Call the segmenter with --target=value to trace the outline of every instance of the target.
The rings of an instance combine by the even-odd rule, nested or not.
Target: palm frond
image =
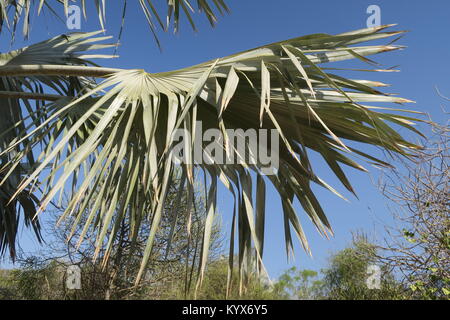
[[[2,108],[2,114],[0,121],[0,145],[1,151],[15,141],[18,136],[27,131],[30,122],[34,125],[40,125],[45,120],[47,107],[43,101],[38,100],[33,105],[30,101],[39,97],[43,100],[50,99],[59,100],[63,97],[74,96],[97,85],[94,80],[87,77],[50,76],[43,74],[34,75],[29,72],[21,75],[16,74],[0,77],[0,93]],[[0,253],[4,253],[9,248],[10,255],[14,260],[16,247],[16,238],[21,215],[26,225],[33,228],[38,240],[41,240],[39,220],[35,219],[38,198],[29,190],[24,190],[12,202],[10,200],[23,176],[36,165],[33,152],[34,142],[25,138],[23,148],[17,146],[1,156],[0,161],[2,166],[8,164],[10,160],[25,150],[27,154],[22,161],[10,167],[6,175],[0,174],[1,185],[0,190]],[[23,71],[26,66],[39,68],[43,65],[58,65],[83,66],[91,64],[86,58],[107,58],[113,56],[98,54],[89,54],[89,51],[107,48],[115,45],[95,43],[111,37],[96,37],[100,32],[91,33],[76,33],[66,36],[60,36],[17,50],[6,53],[0,54],[0,67],[4,70],[10,68]],[[39,142],[44,143],[52,137],[48,136]],[[50,89],[57,94],[49,94]],[[23,109],[19,102],[21,97]],[[48,126],[42,130],[49,130]]]
[[[69,6],[73,4],[67,0],[0,0],[0,34],[5,24],[14,38],[17,28],[22,20],[22,33],[27,38],[30,32],[31,16],[36,13],[40,14],[42,10],[47,10],[52,14],[60,18],[57,12],[59,8],[64,8],[64,16],[68,16]],[[172,23],[175,33],[180,29],[181,16],[184,15],[193,29],[196,30],[196,25],[193,15],[195,11],[194,7],[189,0],[165,0],[165,6],[161,5],[152,0],[139,0],[139,3],[146,20],[155,39],[159,45],[157,33],[158,25],[163,29],[167,31]],[[213,27],[217,21],[217,12],[222,15],[230,10],[224,0],[197,0],[198,11],[202,12]],[[97,16],[102,29],[105,29],[107,2],[104,0],[94,0],[95,7]],[[86,19],[88,7],[87,9],[86,1],[81,2],[81,9]],[[123,8],[123,21],[125,19],[128,0],[122,0]],[[166,15],[164,20],[162,13],[165,9]]]
[[[43,211],[51,200],[72,186],[69,205],[61,218],[76,216],[74,229],[79,221],[86,221],[80,242],[89,227],[98,230],[97,247],[104,246],[115,234],[110,230],[113,216],[127,217],[138,229],[141,220],[149,219],[152,224],[138,280],[144,272],[161,219],[163,203],[175,169],[182,171],[188,194],[193,194],[195,180],[202,176],[206,180],[207,216],[198,280],[200,285],[208,251],[209,227],[217,208],[218,179],[222,182],[235,198],[230,257],[234,251],[234,236],[238,235],[239,264],[242,276],[250,269],[249,258],[256,250],[256,258],[260,264],[263,251],[265,211],[265,182],[270,182],[276,189],[283,208],[286,250],[289,257],[293,249],[292,230],[306,251],[310,251],[294,202],[299,203],[320,234],[327,237],[332,234],[332,228],[310,184],[314,183],[344,197],[315,173],[308,154],[312,151],[319,153],[347,190],[356,193],[341,166],[346,165],[362,171],[367,170],[354,159],[361,158],[382,167],[389,164],[363,151],[362,144],[374,146],[408,157],[408,150],[420,148],[403,138],[391,125],[399,126],[415,131],[412,125],[413,118],[389,112],[366,104],[376,102],[401,104],[412,101],[382,93],[378,88],[386,85],[376,81],[344,78],[325,69],[331,62],[356,59],[368,62],[367,56],[402,48],[394,45],[359,45],[363,42],[391,37],[402,32],[384,32],[388,25],[335,35],[318,34],[286,40],[175,71],[151,74],[141,70],[117,70],[110,75],[103,74],[104,81],[70,101],[63,99],[46,103],[46,113],[40,124],[26,128],[0,155],[4,155],[16,148],[21,149],[2,170],[17,165],[47,135],[51,137],[39,157],[39,162],[21,182],[13,198],[29,187],[45,185],[38,212]],[[177,143],[175,131],[182,128],[191,134],[185,138],[186,158],[194,159],[195,132],[200,122],[205,129],[215,128],[224,132],[228,129],[267,129],[276,131],[282,139],[279,148],[279,169],[272,174],[262,178],[263,166],[260,162],[239,164],[197,163],[188,162],[178,165],[172,162],[173,148]],[[226,139],[222,143],[224,150],[237,159],[236,149],[228,148]],[[256,178],[257,194],[252,191]],[[43,69],[42,74],[57,72]]]

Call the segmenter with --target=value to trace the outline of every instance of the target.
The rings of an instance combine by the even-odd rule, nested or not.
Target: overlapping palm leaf
[[[46,10],[57,17],[59,17],[58,13],[62,7],[66,16],[68,16],[69,6],[79,2],[67,0],[0,0],[0,33],[5,25],[14,37],[18,27],[22,22],[22,33],[27,38],[30,32],[32,14],[37,13],[39,15],[42,10]],[[193,29],[196,30],[196,24],[193,17],[195,10],[194,6],[192,5],[193,1],[185,0],[169,0],[163,1],[164,5],[153,0],[139,0],[139,4],[152,33],[159,45],[157,30],[158,25],[164,30],[168,30],[172,22],[175,33],[179,30],[180,24],[181,16],[184,15]],[[200,12],[203,12],[213,27],[217,20],[217,15],[216,10],[220,15],[229,11],[229,10],[224,0],[197,0],[197,7]],[[107,8],[107,1],[103,0],[93,0],[99,22],[104,30],[105,24]],[[120,2],[122,9],[122,19],[125,19],[128,0],[123,0],[119,1],[115,0],[115,2]],[[81,0],[81,9],[85,18],[87,18],[88,7],[86,0]],[[166,9],[165,19],[161,12]]]
[[[31,125],[40,125],[46,118],[47,114],[50,110],[41,99],[60,99],[61,97],[74,96],[94,86],[96,80],[83,77],[49,76],[44,74],[26,74],[19,76],[12,75],[0,77],[0,100],[2,107],[2,115],[0,119],[0,142],[2,150],[15,141]],[[25,139],[22,144],[16,146],[1,157],[1,165],[7,165],[12,158],[19,155],[25,150],[27,154],[25,160],[10,167],[7,174],[0,174],[0,179],[3,183],[0,186],[0,253],[4,253],[9,247],[10,255],[14,259],[16,248],[16,237],[22,216],[26,225],[31,225],[37,236],[37,240],[41,240],[39,220],[35,219],[36,207],[39,202],[36,196],[28,190],[24,190],[10,203],[11,198],[23,176],[36,164],[34,154],[30,148],[33,144],[31,140]],[[111,47],[112,45],[92,43],[107,39],[111,37],[94,37],[100,32],[73,34],[69,36],[60,36],[17,50],[6,53],[0,54],[0,67],[4,70],[11,68],[21,69],[24,64],[34,68],[44,65],[75,65],[82,66],[90,64],[85,58],[108,58],[112,55],[88,55],[89,51]],[[41,145],[47,143],[51,136],[46,136],[40,141]],[[28,97],[29,99],[22,99],[22,104],[19,103],[18,97]],[[49,126],[44,126],[42,130],[49,130]],[[36,99],[34,104],[30,99]]]
[[[70,201],[61,220],[70,215],[76,216],[75,223],[85,220],[84,233],[93,227],[97,232],[97,246],[111,246],[117,229],[110,221],[128,218],[132,223],[132,230],[138,230],[142,219],[151,219],[152,226],[137,283],[143,274],[161,218],[166,192],[175,170],[181,170],[182,183],[192,197],[195,179],[204,176],[207,196],[207,215],[199,274],[200,285],[208,254],[208,241],[213,218],[217,211],[216,203],[219,180],[228,188],[235,200],[230,245],[230,267],[233,267],[234,237],[238,236],[239,265],[243,276],[250,268],[250,258],[254,252],[260,263],[264,245],[264,222],[266,214],[279,214],[284,221],[286,250],[288,255],[293,251],[293,231],[307,252],[309,246],[295,208],[296,200],[320,233],[328,237],[332,232],[330,224],[311,188],[313,182],[343,197],[314,172],[308,156],[311,150],[320,154],[348,191],[354,191],[341,166],[345,165],[360,170],[367,170],[354,159],[362,158],[373,164],[384,166],[389,164],[360,150],[361,144],[377,146],[387,151],[407,156],[409,150],[419,147],[401,137],[392,125],[414,131],[413,118],[398,114],[398,108],[370,106],[369,102],[402,104],[409,100],[382,93],[377,88],[386,85],[376,81],[347,79],[331,72],[333,62],[354,59],[372,63],[366,56],[402,48],[394,45],[360,45],[364,42],[396,36],[402,32],[386,32],[383,26],[336,35],[317,34],[279,42],[191,67],[168,72],[151,74],[141,70],[112,70],[97,73],[104,80],[96,86],[83,91],[75,98],[51,99],[39,121],[22,131],[0,155],[5,155],[16,149],[21,149],[3,169],[3,173],[21,163],[34,147],[48,137],[37,163],[19,185],[14,196],[33,186],[45,186],[37,211],[43,211],[51,201],[70,189]],[[186,157],[194,160],[194,143],[197,121],[201,121],[203,128],[234,129],[264,128],[276,130],[280,136],[280,164],[276,174],[262,177],[260,164],[237,164],[231,165],[198,163],[175,165],[170,152],[175,144],[175,130],[181,128],[191,133],[190,138],[185,137]],[[283,213],[265,212],[265,190],[267,181],[274,186],[281,200]],[[40,73],[48,75],[80,75],[80,70],[47,68],[43,65]],[[224,148],[231,154],[236,150]]]

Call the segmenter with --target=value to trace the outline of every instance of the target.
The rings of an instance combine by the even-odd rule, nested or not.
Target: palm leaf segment
[[[18,27],[22,22],[22,34],[27,38],[30,33],[32,15],[36,13],[40,15],[42,11],[46,11],[62,20],[57,13],[59,5],[63,7],[66,17],[69,12],[69,8],[73,1],[67,0],[0,0],[0,33],[6,25],[14,39]],[[150,29],[150,30],[159,46],[157,31],[158,26],[166,32],[173,23],[173,29],[176,33],[180,28],[180,22],[182,14],[186,17],[193,30],[198,30],[192,15],[195,11],[192,1],[186,0],[170,0],[162,1],[164,4],[149,0],[139,0],[139,5],[142,11]],[[217,21],[217,12],[221,15],[230,11],[224,0],[196,0],[198,10],[204,14],[213,27]],[[107,0],[93,0],[97,14],[98,20],[102,28],[105,28],[107,4]],[[122,26],[120,32],[121,35],[126,16],[128,0],[114,1],[122,4]],[[86,0],[81,0],[81,9],[84,17],[87,18],[87,9]],[[167,13],[162,15],[163,8]],[[162,17],[165,16],[165,22]]]
[[[11,155],[12,150],[19,149],[3,169],[3,173],[25,161],[26,157],[37,144],[45,141],[39,160],[21,182],[14,194],[15,198],[28,188],[43,186],[38,212],[42,211],[54,198],[70,189],[70,201],[61,220],[71,215],[76,216],[74,230],[78,221],[86,221],[82,237],[92,227],[98,232],[97,247],[105,245],[109,251],[118,227],[111,222],[127,218],[132,224],[132,230],[138,230],[142,219],[151,219],[152,226],[137,282],[143,274],[163,212],[162,208],[168,187],[175,171],[181,171],[181,179],[192,200],[195,179],[204,176],[207,196],[207,214],[199,276],[200,284],[208,255],[208,241],[216,206],[219,179],[235,198],[230,246],[230,267],[233,267],[234,239],[238,233],[239,265],[243,275],[248,268],[253,244],[259,262],[264,248],[265,185],[268,181],[275,187],[282,202],[287,255],[293,251],[293,231],[305,249],[310,249],[294,206],[296,199],[319,232],[325,236],[332,234],[331,226],[311,188],[312,182],[341,195],[312,171],[308,155],[311,149],[320,154],[348,191],[355,192],[341,167],[342,164],[361,170],[366,170],[352,158],[359,156],[374,164],[384,166],[388,164],[352,146],[354,142],[381,147],[385,150],[407,156],[409,150],[418,147],[400,136],[389,124],[400,126],[417,132],[412,126],[412,118],[381,111],[390,109],[366,104],[371,102],[402,103],[411,101],[382,93],[374,88],[386,85],[375,81],[347,79],[330,72],[329,63],[357,58],[372,63],[366,56],[401,48],[393,45],[360,46],[363,42],[395,36],[402,32],[384,32],[385,26],[335,35],[317,34],[276,43],[180,70],[153,74],[138,70],[123,70],[99,68],[84,68],[86,74],[105,79],[96,86],[80,92],[75,99],[49,97],[44,114],[35,114],[40,118],[19,133],[1,155]],[[185,138],[187,157],[193,159],[193,142],[197,121],[201,121],[204,128],[217,128],[222,131],[232,128],[264,128],[276,130],[280,136],[280,164],[276,174],[264,177],[260,174],[261,165],[173,164],[171,156],[175,129],[183,128],[192,134],[190,140]],[[21,76],[31,69],[34,74],[81,76],[79,68],[41,65],[39,72],[32,66],[22,66]],[[13,69],[0,68],[0,75],[11,74]]]
[[[0,119],[0,143],[2,151],[25,132],[30,125],[40,125],[46,116],[48,106],[40,99],[59,99],[63,96],[72,96],[95,85],[95,80],[84,77],[49,76],[44,73],[34,75],[27,71],[24,76],[8,76],[0,78],[0,94],[2,106],[2,115]],[[27,138],[21,144],[11,148],[8,154],[3,154],[0,159],[2,165],[8,164],[12,157],[18,155],[22,152],[26,152],[26,161],[16,163],[8,168],[7,172],[0,173],[0,239],[0,253],[4,253],[8,249],[13,260],[16,254],[16,237],[20,223],[21,216],[26,225],[32,226],[38,240],[41,241],[39,220],[35,218],[38,199],[28,188],[21,192],[11,201],[11,197],[15,192],[22,178],[36,163],[34,155],[30,148],[36,144]],[[110,58],[112,55],[86,55],[86,51],[106,48],[114,46],[94,43],[111,37],[100,37],[92,38],[100,32],[83,34],[73,34],[68,37],[59,36],[37,44],[7,53],[0,54],[0,68],[5,71],[9,68],[20,69],[25,65],[31,66],[38,70],[40,65],[60,65],[65,64],[83,66],[91,64],[86,58]],[[18,97],[26,97],[37,100],[32,104],[29,99],[22,99],[22,109],[19,103]],[[47,90],[52,90],[55,94],[46,94]],[[44,139],[40,142],[47,143],[48,139]],[[45,130],[50,129],[46,125]]]

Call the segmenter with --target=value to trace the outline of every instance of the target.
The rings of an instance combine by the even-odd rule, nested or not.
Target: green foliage
[[[328,299],[341,300],[383,300],[402,299],[404,290],[391,273],[386,268],[380,267],[381,271],[380,285],[380,289],[370,289],[366,282],[369,276],[368,271],[369,265],[376,265],[375,252],[375,247],[363,239],[359,239],[350,247],[342,250],[331,257],[329,267],[322,271],[324,275],[324,289],[325,295]]]
[[[375,263],[375,247],[364,240],[354,241],[353,245],[338,252],[330,257],[329,266],[319,272],[311,270],[298,270],[294,266],[281,275],[274,287],[277,294],[285,298],[305,300],[316,299],[349,300],[374,300],[397,299],[405,299],[405,289],[394,277],[388,270],[381,268],[381,280],[379,289],[370,289],[366,281],[370,274],[368,274],[368,266]]]
[[[0,300],[11,300],[16,299],[16,291],[14,287],[12,274],[12,270],[0,270]]]
[[[0,299],[47,300],[60,299],[63,293],[63,289],[62,285],[63,274],[56,261],[52,261],[44,264],[36,257],[32,257],[23,262],[20,269],[4,270],[0,276],[0,292],[8,292],[7,296],[1,294]]]
[[[409,289],[410,289],[414,298],[429,300],[436,300],[440,299],[445,300],[450,300],[450,278],[443,275],[439,270],[435,268],[430,268],[432,269],[426,277],[417,277],[411,276],[412,284],[409,285]]]
[[[322,295],[322,288],[324,284],[323,281],[318,278],[319,274],[318,272],[311,270],[299,270],[295,267],[292,267],[285,272],[279,277],[278,282],[274,286],[274,290],[281,296],[285,298],[290,298],[302,300],[306,300],[319,299]]]
[[[230,288],[227,294],[228,263],[226,258],[217,259],[207,266],[202,286],[195,292],[184,293],[185,285],[184,277],[179,274],[183,266],[175,272],[161,268],[152,271],[153,280],[144,283],[132,292],[125,289],[132,284],[121,272],[115,281],[116,289],[109,298],[120,299],[178,299],[221,300],[227,299],[268,300],[286,299],[303,300],[383,300],[406,299],[435,299],[437,290],[419,280],[408,286],[395,279],[394,275],[385,267],[381,266],[381,279],[379,289],[370,289],[367,284],[369,265],[378,263],[375,246],[362,239],[354,241],[353,245],[334,254],[330,258],[329,266],[319,272],[312,270],[300,270],[295,267],[290,268],[279,277],[277,281],[272,282],[252,271],[241,286],[239,279],[239,272],[234,270],[231,279]],[[111,274],[101,269],[99,265],[82,265],[82,291],[69,291],[64,289],[64,270],[60,262],[52,261],[45,263],[35,258],[25,262],[21,269],[0,272],[0,299],[106,299],[105,292],[110,289],[108,280]],[[440,296],[449,296],[449,291],[444,287]],[[198,273],[192,275],[192,283],[196,282]],[[441,281],[449,284],[448,279],[435,279]]]
[[[56,260],[44,263],[37,259],[31,259],[19,269],[9,271],[1,270],[0,275],[0,299],[46,300],[51,299],[64,300],[93,300],[99,300],[106,299],[105,292],[108,288],[110,273],[101,269],[99,265],[89,265],[81,266],[82,283],[81,290],[65,290],[65,266]],[[114,291],[111,298],[116,299],[185,299],[184,292],[184,278],[169,271],[160,270],[153,273],[154,277],[153,281],[146,282],[131,293],[127,290]],[[193,299],[221,300],[226,299],[228,266],[226,260],[220,259],[208,266],[203,285],[196,296],[192,294],[186,298]],[[228,299],[281,299],[287,297],[278,293],[268,284],[261,280],[254,274],[248,278],[247,285],[244,291],[240,296],[238,276],[236,270]],[[117,280],[129,286],[125,277],[120,276]]]
[[[195,298],[201,300],[222,300],[227,299],[234,300],[238,300],[242,299],[247,300],[269,300],[282,299],[286,297],[272,287],[268,280],[264,277],[258,277],[257,273],[252,273],[246,278],[245,285],[241,287],[239,280],[239,275],[237,270],[233,270],[233,275],[228,296],[227,293],[228,261],[225,259],[220,259],[210,264],[206,270],[203,284],[196,294],[192,294],[186,298],[191,299]],[[184,299],[177,287],[171,292],[167,298],[172,299]]]

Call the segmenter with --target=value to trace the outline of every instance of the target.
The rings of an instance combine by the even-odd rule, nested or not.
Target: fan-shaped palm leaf
[[[276,189],[282,203],[287,255],[293,250],[292,229],[307,252],[310,248],[293,204],[296,198],[321,235],[328,236],[333,230],[311,188],[313,182],[341,196],[313,171],[308,155],[311,149],[320,154],[348,191],[354,191],[342,168],[342,164],[361,170],[366,170],[352,158],[357,156],[377,165],[389,165],[351,145],[355,142],[381,147],[385,150],[407,156],[409,149],[419,148],[406,140],[391,127],[389,123],[415,131],[410,117],[379,111],[390,108],[372,107],[367,102],[404,103],[409,100],[385,94],[376,89],[385,85],[375,81],[348,79],[329,72],[325,66],[333,62],[358,58],[368,63],[366,56],[401,48],[393,45],[359,45],[364,42],[394,36],[402,32],[384,32],[384,26],[335,35],[317,34],[283,41],[179,70],[153,74],[140,70],[120,70],[91,67],[23,66],[19,69],[0,67],[0,76],[32,73],[36,75],[73,76],[88,75],[106,79],[97,86],[86,90],[74,99],[52,97],[40,121],[22,131],[0,155],[6,155],[16,148],[21,149],[2,170],[6,171],[21,162],[34,146],[46,137],[50,137],[39,157],[39,162],[20,184],[13,198],[35,185],[46,184],[38,211],[44,210],[50,201],[66,190],[68,185],[73,186],[69,204],[62,218],[75,214],[77,221],[86,221],[83,234],[92,227],[98,231],[97,244],[99,248],[115,236],[111,223],[113,216],[127,217],[133,224],[132,230],[136,230],[143,219],[151,219],[152,225],[138,281],[144,271],[160,221],[167,189],[176,166],[182,170],[185,186],[192,196],[196,170],[200,170],[207,179],[207,216],[199,275],[200,284],[208,252],[208,241],[216,205],[218,179],[228,188],[235,200],[231,236],[230,259],[234,250],[234,236],[238,234],[239,263],[242,273],[247,269],[253,242],[258,261],[263,253],[265,182],[270,181]],[[194,159],[194,136],[198,120],[204,128],[231,129],[263,128],[275,130],[282,137],[279,152],[280,162],[278,170],[264,179],[261,175],[262,164],[209,164],[202,163],[174,165],[171,150],[176,143],[175,130],[182,127],[192,135],[185,137],[186,158]],[[256,177],[256,206],[252,185]],[[224,146],[224,150],[231,154],[237,151]]]

